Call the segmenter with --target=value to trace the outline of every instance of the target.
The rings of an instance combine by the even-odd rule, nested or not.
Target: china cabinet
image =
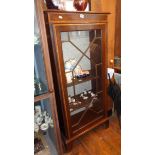
[[[101,124],[105,124],[108,126],[109,121],[108,108],[107,83],[108,85],[107,76],[107,39],[108,35],[107,31],[108,23],[108,12],[101,13],[87,12],[70,12],[60,11],[44,10],[44,17],[46,24],[46,32],[48,40],[48,44],[50,56],[52,72],[53,72],[54,87],[56,94],[56,98],[59,121],[61,131],[63,139],[66,147],[69,151],[72,147],[72,144],[75,139],[97,126]]]
[[[60,132],[57,114],[56,104],[55,100],[55,96],[53,86],[52,72],[50,67],[50,62],[46,45],[46,41],[44,39],[45,35],[43,32],[43,22],[41,26],[40,21],[42,17],[42,16],[40,8],[37,2],[35,3],[34,22],[34,153],[35,155],[39,154],[42,155],[46,154],[51,155],[61,155],[62,153],[62,148]]]

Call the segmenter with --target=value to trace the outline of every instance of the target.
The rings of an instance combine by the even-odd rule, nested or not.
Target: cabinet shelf
[[[46,91],[38,92],[35,94],[34,93],[34,97],[40,96],[45,94],[48,93],[48,90],[44,90]]]
[[[39,101],[45,99],[49,98],[50,95],[49,91],[48,93],[42,94],[34,97],[34,103]]]
[[[86,109],[87,108],[91,108],[92,106],[95,107],[94,105],[97,104],[95,105],[100,105],[100,103],[99,103],[101,100],[101,95],[102,91],[95,93],[98,95],[95,97],[91,97],[91,95],[89,94],[87,95],[88,99],[85,100],[79,95],[74,96],[75,101],[74,103],[72,102],[69,104],[71,115],[75,115],[75,114],[80,112]]]
[[[100,77],[96,77],[90,76],[89,77],[78,79],[77,78],[73,80],[75,81],[71,83],[69,83],[68,82],[67,87],[71,87],[71,86],[80,84],[91,80],[95,80],[99,78]]]

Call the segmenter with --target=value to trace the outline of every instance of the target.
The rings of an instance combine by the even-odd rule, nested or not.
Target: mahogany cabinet
[[[47,33],[49,51],[54,84],[54,88],[56,97],[56,101],[60,127],[63,139],[66,147],[69,151],[72,147],[72,144],[75,139],[97,126],[105,123],[107,126],[109,122],[108,108],[107,83],[108,85],[107,76],[107,66],[108,62],[107,57],[107,45],[108,29],[107,31],[108,23],[108,12],[101,13],[89,12],[70,12],[60,11],[44,10],[44,17],[46,25],[46,35]]]

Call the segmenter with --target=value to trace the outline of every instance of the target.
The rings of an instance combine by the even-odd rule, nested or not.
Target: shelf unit
[[[40,129],[38,135],[42,135],[38,137],[42,137],[41,140],[44,139],[44,145],[46,142],[46,149],[41,152],[48,153],[49,153],[53,155],[62,155],[63,153],[61,138],[61,137],[58,120],[56,103],[55,96],[55,92],[53,86],[53,82],[52,71],[50,65],[49,53],[47,43],[47,39],[45,31],[45,25],[43,15],[43,1],[39,0],[35,0],[35,14],[34,12],[35,18],[35,28],[34,28],[36,40],[34,47],[34,70],[36,86],[38,86],[38,92],[37,89],[33,89],[35,90],[34,101],[34,108],[39,105],[43,111],[47,111],[50,115],[52,120],[53,120],[53,127],[49,126],[49,127],[46,132],[46,136]],[[44,88],[43,90],[43,86],[44,84]],[[41,153],[40,151],[39,154]]]

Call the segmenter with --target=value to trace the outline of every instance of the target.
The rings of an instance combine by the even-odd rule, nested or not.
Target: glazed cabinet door
[[[105,118],[106,114],[106,70],[107,66],[106,45],[106,24],[72,24],[73,25],[65,24],[62,25],[56,24],[53,27],[53,32],[56,39],[55,43],[56,45],[56,55],[55,59],[57,60],[60,80],[61,93],[62,93],[64,105],[67,115],[67,119],[69,123],[69,129],[72,135],[75,135],[82,130],[86,128],[90,125],[101,119]]]

